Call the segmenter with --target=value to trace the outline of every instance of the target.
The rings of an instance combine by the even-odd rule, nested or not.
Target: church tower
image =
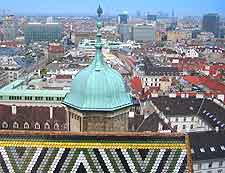
[[[90,65],[86,68],[80,71],[75,77],[72,83],[71,90],[66,96],[64,100],[63,104],[67,106],[67,118],[68,126],[70,131],[78,132],[82,131],[86,132],[93,131],[128,131],[128,116],[131,106],[133,105],[131,97],[128,92],[125,85],[124,81],[121,75],[117,71],[113,69],[104,62],[104,57],[102,53],[101,31],[102,24],[100,19],[103,11],[100,5],[97,11],[98,16],[96,24],[97,29],[96,40],[96,53],[95,57]]]

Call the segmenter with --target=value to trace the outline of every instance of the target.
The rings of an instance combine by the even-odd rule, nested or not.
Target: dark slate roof
[[[144,64],[145,66],[144,67],[145,75],[156,76],[166,75],[171,76],[176,76],[180,74],[180,71],[175,67],[162,67],[154,66],[147,57],[146,59],[145,57]]]
[[[146,118],[139,128],[138,131],[142,132],[145,131],[150,131],[157,132],[159,127],[159,123],[161,123],[163,126],[163,130],[172,130],[173,132],[173,129],[161,119],[160,119],[159,115],[155,112],[153,113]]]
[[[151,98],[151,99],[155,106],[167,116],[171,116],[178,115],[176,116],[185,115],[192,115],[197,113],[200,106],[202,102],[202,99],[197,99],[193,97],[187,98],[175,97],[177,98],[172,98],[165,96],[161,96],[163,97]]]
[[[224,159],[225,157],[225,132],[223,131],[218,132],[212,131],[208,132],[194,132],[189,134],[190,139],[190,143],[192,151],[192,155],[193,161],[198,161],[216,159]],[[202,149],[202,153],[201,151]]]
[[[164,97],[160,97],[151,99],[154,104],[160,111],[164,113],[165,116],[196,116],[199,112],[198,116],[200,117],[212,127],[215,128],[215,127],[219,127],[219,129],[225,129],[225,109],[217,104],[212,101],[214,100],[204,99],[199,99],[194,97],[184,98],[178,97],[174,98],[170,98],[166,96]]]

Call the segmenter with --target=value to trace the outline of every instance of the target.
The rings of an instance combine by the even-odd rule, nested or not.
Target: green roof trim
[[[0,90],[0,96],[19,96],[26,97],[24,96],[41,97],[62,97],[64,98],[69,91],[70,90],[63,90],[39,89],[28,89],[24,87],[25,80],[19,79],[15,81],[6,86],[1,89]]]

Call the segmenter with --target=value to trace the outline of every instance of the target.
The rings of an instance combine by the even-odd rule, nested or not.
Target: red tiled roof
[[[131,80],[131,86],[134,91],[138,93],[142,91],[142,85],[141,80],[138,76],[134,76]]]
[[[225,85],[216,80],[210,79],[209,77],[203,76],[197,77],[199,76],[184,76],[183,79],[191,83],[192,84],[197,85],[201,85],[199,84],[207,86],[208,88],[214,91],[222,93],[225,93]]]
[[[63,53],[64,52],[64,48],[62,46],[58,45],[49,45],[48,51],[51,53]]]
[[[56,79],[72,79],[72,75],[56,75]]]

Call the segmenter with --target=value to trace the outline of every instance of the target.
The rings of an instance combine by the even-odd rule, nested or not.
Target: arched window
[[[2,124],[2,128],[4,129],[8,128],[8,123],[4,121]]]
[[[16,122],[13,123],[13,128],[16,129],[18,129],[19,128],[19,124]]]
[[[25,122],[24,125],[24,129],[29,129],[30,127],[29,123],[27,122]]]
[[[59,130],[59,124],[57,123],[54,124],[54,129],[57,130]]]
[[[35,129],[40,129],[40,125],[37,121],[35,124]]]
[[[44,129],[50,129],[50,125],[47,121],[44,126]]]

